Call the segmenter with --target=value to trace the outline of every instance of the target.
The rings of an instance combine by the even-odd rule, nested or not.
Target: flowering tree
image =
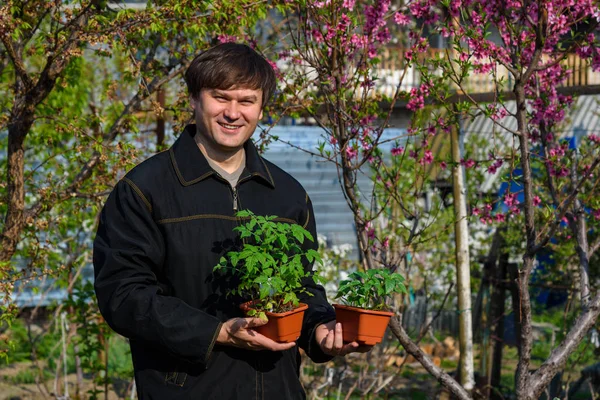
[[[391,10],[389,1],[354,2],[346,1],[297,2],[297,12],[288,19],[290,36],[289,47],[282,46],[278,57],[285,84],[280,100],[285,111],[311,117],[323,130],[323,141],[314,154],[336,164],[343,193],[352,212],[357,229],[358,243],[365,269],[386,267],[406,274],[413,264],[406,261],[416,254],[434,249],[436,238],[451,228],[455,217],[444,206],[440,197],[424,201],[431,182],[432,168],[446,168],[447,164],[435,166],[431,142],[438,131],[449,131],[450,127],[438,109],[424,109],[425,97],[446,89],[441,79],[430,74],[416,87],[413,82],[403,82],[407,76],[425,76],[428,66],[427,56],[428,42],[423,36],[423,30],[432,28],[439,17],[430,4],[412,3],[409,10],[415,15]],[[460,398],[469,398],[467,391],[427,357],[405,332],[399,320],[394,320],[391,328],[407,351],[423,364],[428,371]],[[384,137],[384,129],[388,127],[395,106],[401,102],[416,115],[407,135],[390,138]],[[404,50],[397,78],[392,71],[385,71],[384,50],[393,40]],[[394,79],[392,93],[386,94],[376,90],[380,81]],[[371,185],[363,188],[358,185],[358,176],[366,172],[374,177]],[[473,355],[465,351],[462,356],[467,359]]]
[[[491,150],[486,165],[491,174],[505,163],[520,169],[512,178],[523,188],[516,192],[508,191],[502,200],[510,212],[506,214],[496,213],[493,217],[498,222],[510,217],[522,229],[524,240],[522,262],[518,274],[520,324],[519,361],[516,377],[516,390],[519,399],[536,399],[566,362],[569,355],[596,322],[600,311],[600,293],[592,294],[589,272],[589,261],[598,244],[589,244],[589,235],[596,236],[591,229],[590,222],[595,226],[597,167],[600,162],[596,137],[592,135],[572,149],[562,140],[558,132],[572,101],[572,96],[560,92],[559,86],[574,72],[564,62],[573,52],[586,61],[593,71],[600,70],[600,55],[597,47],[598,5],[591,1],[564,1],[541,0],[535,1],[497,2],[451,1],[447,3],[448,23],[442,28],[458,53],[456,61],[440,64],[446,76],[461,88],[465,77],[472,73],[488,73],[493,76],[497,97],[486,106],[467,94],[461,112],[468,112],[472,106],[492,119],[508,137],[515,140],[515,146],[508,146],[497,152]],[[532,342],[532,311],[529,287],[537,253],[549,247],[553,242],[570,246],[571,253],[579,258],[579,273],[580,313],[564,340],[536,372],[530,373]],[[492,216],[489,204],[481,216],[488,221]],[[507,102],[508,93],[514,100],[514,108]],[[498,32],[496,39],[489,36],[490,32]]]
[[[600,309],[600,293],[593,296],[588,268],[590,256],[598,247],[598,242],[588,243],[597,212],[596,168],[600,161],[595,135],[578,147],[570,150],[555,133],[573,100],[558,88],[571,73],[563,61],[575,53],[596,70],[600,67],[596,35],[600,10],[591,0],[579,1],[532,0],[526,1],[414,0],[397,9],[390,9],[390,1],[355,2],[351,0],[299,2],[295,22],[290,24],[291,46],[278,56],[290,60],[282,69],[288,82],[282,99],[287,109],[308,114],[322,127],[324,140],[315,154],[337,165],[342,189],[354,216],[365,268],[406,268],[405,255],[424,249],[441,227],[449,227],[439,203],[425,209],[419,200],[432,176],[448,167],[484,170],[470,175],[510,173],[522,188],[522,193],[508,192],[502,200],[510,212],[495,212],[494,204],[474,205],[473,213],[485,223],[500,224],[509,222],[523,232],[522,262],[518,274],[520,333],[516,387],[518,399],[536,399],[597,320]],[[558,240],[562,240],[579,259],[580,313],[565,338],[538,370],[531,374],[532,310],[529,289],[536,254]],[[503,142],[503,146],[487,145],[485,159],[436,157],[432,144],[434,135],[445,135],[476,114],[488,116],[505,134],[501,139],[489,137],[489,143]],[[426,358],[396,320],[391,327],[405,349],[459,398],[468,398],[467,392]],[[382,131],[388,127],[394,106],[401,101],[415,114],[407,136],[399,139],[388,153]],[[404,48],[395,89],[389,96],[375,90],[386,78],[384,50],[393,40]],[[423,30],[445,36],[448,49],[442,57],[423,57],[429,46]],[[492,84],[487,97],[474,95],[470,82],[483,73]],[[376,177],[369,197],[357,184],[357,175],[368,170]],[[417,86],[411,87],[404,79],[415,69],[421,75]],[[437,109],[425,109],[426,101],[440,105]],[[570,234],[564,235],[561,220],[567,224]]]

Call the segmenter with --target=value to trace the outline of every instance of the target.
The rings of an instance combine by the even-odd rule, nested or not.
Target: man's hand
[[[278,343],[251,329],[260,326],[265,325],[267,321],[257,318],[234,318],[225,322],[221,327],[217,340],[218,344],[253,350],[262,350],[281,351],[289,349],[295,346],[296,342],[286,343]]]
[[[373,346],[360,345],[355,341],[344,345],[343,338],[342,324],[338,323],[334,320],[327,323],[319,325],[316,329],[315,334],[315,339],[320,346],[323,352],[326,354],[334,356],[344,356],[349,353],[356,352],[362,353],[370,351]]]

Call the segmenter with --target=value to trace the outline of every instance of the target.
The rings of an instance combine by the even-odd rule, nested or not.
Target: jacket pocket
[[[167,372],[165,375],[165,384],[170,385],[168,384],[183,387],[187,378],[187,374],[183,372]]]

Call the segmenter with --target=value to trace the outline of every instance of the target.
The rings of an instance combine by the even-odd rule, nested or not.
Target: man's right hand
[[[233,318],[222,324],[217,340],[218,344],[253,350],[261,350],[280,351],[287,350],[295,346],[296,342],[286,343],[278,343],[255,331],[253,328],[264,325],[268,322],[259,318]]]

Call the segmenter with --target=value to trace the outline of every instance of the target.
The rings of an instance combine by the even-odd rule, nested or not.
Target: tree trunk
[[[24,217],[25,201],[24,174],[24,141],[33,121],[33,116],[26,115],[21,119],[14,122],[8,126],[8,147],[6,176],[8,199],[8,207],[1,233],[0,248],[0,262],[5,262],[10,261],[16,250],[25,221]]]

